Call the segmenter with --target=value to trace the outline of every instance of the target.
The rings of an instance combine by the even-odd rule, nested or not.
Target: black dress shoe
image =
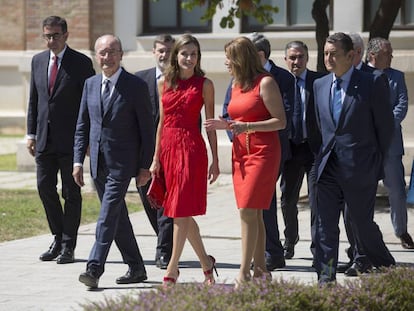
[[[99,279],[94,272],[90,270],[86,270],[88,271],[81,273],[79,277],[79,281],[84,284],[90,288],[94,289],[98,287]]]
[[[406,232],[400,236],[401,244],[404,249],[414,249],[414,243],[412,238],[408,232]]]
[[[349,261],[348,263],[342,264],[338,264],[337,267],[336,272],[339,273],[345,273],[345,271],[346,271],[352,266],[353,262],[354,261]]]
[[[146,280],[147,280],[147,275],[145,269],[134,269],[130,267],[124,276],[122,276],[116,279],[116,283],[119,284],[123,284],[140,283]]]
[[[288,242],[284,244],[284,258],[286,259],[290,259],[294,257],[294,250],[295,246],[298,242],[299,241],[299,237],[298,235],[294,243],[292,243]]]
[[[286,266],[285,259],[282,257],[275,258],[269,257],[267,257],[266,260],[266,268],[268,271],[272,271],[279,268],[283,268]]]
[[[61,248],[61,242],[56,240],[50,245],[49,250],[40,255],[39,259],[42,261],[50,261],[55,259],[60,254]]]
[[[167,260],[165,256],[160,256],[160,257],[156,259],[155,264],[156,262],[156,267],[160,268],[161,269],[167,269],[167,268],[169,261],[170,260]]]
[[[372,265],[367,263],[354,262],[344,273],[346,276],[351,277],[355,277],[361,275],[359,274],[368,273],[372,270]]]
[[[60,254],[57,258],[57,264],[61,264],[74,263],[75,261],[74,254],[74,250],[71,248],[64,248]]]

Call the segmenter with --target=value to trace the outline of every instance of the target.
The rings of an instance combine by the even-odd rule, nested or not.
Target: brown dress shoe
[[[404,249],[414,249],[414,243],[412,238],[408,232],[405,232],[399,237],[401,241],[401,244]]]

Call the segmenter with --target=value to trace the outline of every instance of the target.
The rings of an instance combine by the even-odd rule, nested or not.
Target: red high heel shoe
[[[163,279],[163,288],[167,288],[171,286],[173,286],[175,285],[180,273],[178,269],[177,271],[177,277],[173,278],[175,277],[170,277],[164,276]]]
[[[213,256],[209,255],[208,257],[209,257],[212,264],[211,268],[208,270],[203,271],[205,278],[204,284],[208,285],[212,285],[215,284],[215,278],[214,280],[213,269],[216,274],[217,278],[218,277],[218,273],[215,265],[216,261],[216,260]]]

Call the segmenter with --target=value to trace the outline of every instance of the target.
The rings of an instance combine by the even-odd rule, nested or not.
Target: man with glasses
[[[51,261],[57,258],[57,264],[73,263],[78,231],[81,215],[81,206],[82,200],[79,186],[75,183],[72,176],[73,158],[73,143],[76,124],[84,82],[89,77],[95,74],[91,59],[85,55],[70,48],[66,43],[69,35],[65,19],[57,16],[49,16],[43,22],[42,28],[47,50],[35,55],[32,60],[31,69],[30,95],[28,104],[27,123],[27,147],[30,154],[35,157],[37,169],[37,186],[40,198],[43,204],[50,229],[54,239],[49,249],[39,256],[41,261]],[[57,190],[58,171],[60,173],[62,189],[63,207]]]

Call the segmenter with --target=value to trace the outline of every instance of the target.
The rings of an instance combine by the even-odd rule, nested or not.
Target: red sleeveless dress
[[[193,76],[186,80],[178,80],[178,89],[165,89],[162,98],[162,103],[164,111],[164,125],[160,145],[160,163],[165,175],[166,189],[166,196],[164,200],[164,215],[174,218],[201,215],[206,214],[208,162],[206,146],[199,127],[200,112],[204,103],[202,94],[205,77]]]
[[[279,170],[281,156],[281,152],[278,131],[272,131],[270,132],[264,132],[242,133],[237,136],[233,137],[232,160],[232,170],[235,196],[238,208],[269,209],[272,197],[274,193]],[[260,96],[260,81],[266,75],[260,75],[255,81],[252,89],[244,93],[238,86],[232,88],[231,100],[228,107],[229,116],[236,121],[250,122],[266,120],[271,117]]]

